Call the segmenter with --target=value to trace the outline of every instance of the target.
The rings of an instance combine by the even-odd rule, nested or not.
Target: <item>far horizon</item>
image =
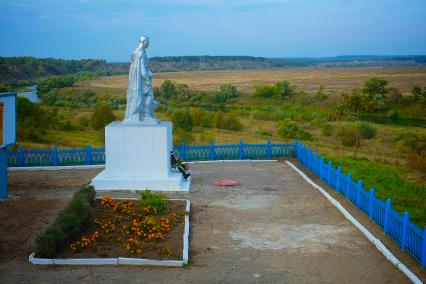
[[[7,44],[0,45],[0,56],[33,56],[39,58],[62,58],[67,59],[90,58],[101,58],[111,62],[127,62],[141,35],[145,34],[151,36],[151,46],[148,52],[150,57],[163,56],[203,55],[222,56],[230,54],[245,54],[256,57],[277,58],[315,58],[334,57],[340,54],[368,54],[380,56],[400,56],[410,54],[426,54],[426,16],[426,2],[419,0],[377,0],[373,2],[365,0],[354,1],[332,0],[247,0],[243,1],[207,0],[167,0],[161,1],[147,0],[142,3],[137,0],[111,0],[107,2],[98,0],[47,0],[43,1],[31,0],[14,1],[0,0],[0,26],[0,37],[7,40]]]

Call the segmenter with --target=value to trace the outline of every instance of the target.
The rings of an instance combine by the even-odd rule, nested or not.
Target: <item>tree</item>
[[[187,100],[189,99],[191,95],[191,91],[187,84],[178,84],[176,87],[175,92],[175,96],[180,100]]]
[[[273,87],[272,87],[265,85],[259,85],[261,86],[257,86],[253,95],[255,97],[267,98],[271,98],[275,95]]]
[[[93,114],[91,119],[92,127],[96,130],[102,129],[103,128],[108,124],[111,122],[116,120],[116,118],[113,113],[111,107],[104,103],[98,103],[95,108],[95,110]]]
[[[365,82],[362,91],[363,93],[369,95],[372,99],[375,95],[379,95],[383,97],[388,93],[387,85],[388,83],[384,78],[380,77],[372,77]]]
[[[219,93],[227,99],[229,99],[237,97],[239,94],[237,88],[233,85],[229,84],[225,84],[220,86]]]
[[[168,100],[171,98],[175,97],[176,93],[176,87],[174,82],[170,80],[166,80],[161,84],[160,89],[161,96],[164,100]]]
[[[341,98],[341,104],[337,107],[342,114],[354,119],[356,122],[356,129],[355,141],[354,146],[355,144],[355,150],[354,157],[356,158],[357,153],[359,145],[360,133],[360,119],[361,115],[366,113],[370,111],[374,108],[374,104],[366,93],[362,92],[359,89],[353,90],[351,94],[343,94]]]
[[[304,130],[294,121],[289,118],[284,119],[284,120],[277,122],[277,132],[281,138],[283,138],[286,142],[290,142],[292,140],[297,139],[306,140],[310,140],[312,139],[312,135],[308,132]]]

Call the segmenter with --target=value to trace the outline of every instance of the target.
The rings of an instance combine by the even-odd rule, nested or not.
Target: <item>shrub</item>
[[[212,121],[212,125],[214,128],[223,129],[224,127],[225,120],[225,116],[223,112],[215,112]]]
[[[366,122],[360,122],[359,127],[359,131],[362,138],[367,139],[371,139],[375,137],[377,133],[377,128]]]
[[[333,132],[333,126],[327,123],[325,123],[321,125],[321,133],[325,136],[331,136]]]
[[[143,207],[150,207],[154,209],[158,214],[162,214],[166,212],[168,203],[168,199],[167,199],[166,195],[159,193],[153,193],[148,190],[146,190],[140,193],[140,202]]]
[[[161,84],[160,89],[161,98],[166,101],[170,99],[171,98],[175,97],[176,93],[176,87],[174,82],[170,80],[166,80]]]
[[[201,124],[201,122],[204,112],[201,108],[192,108],[191,107],[190,112],[191,115],[195,126],[200,126]]]
[[[94,202],[95,194],[93,187],[87,187],[82,189],[74,195],[71,201],[64,211],[60,213],[54,224],[41,233],[36,238],[36,255],[42,257],[53,257],[64,247],[65,243],[79,232],[88,222],[92,213],[92,209],[91,204]]]
[[[357,145],[357,143],[359,148],[360,144],[360,137],[356,137],[359,136],[357,129],[354,125],[348,125],[340,128],[338,135],[340,137],[341,143],[344,146],[353,147]],[[358,144],[357,142],[358,139]]]
[[[219,93],[220,94],[225,98],[225,101],[229,99],[237,97],[239,94],[237,88],[233,85],[229,84],[225,84],[220,86]]]
[[[265,85],[260,85],[262,86],[257,86],[253,95],[255,97],[266,98],[270,98],[274,96],[275,95],[273,87],[272,87]]]
[[[106,104],[102,103],[98,103],[95,108],[95,110],[93,114],[91,119],[92,127],[96,130],[102,129],[103,128],[108,124],[116,119],[116,118],[113,113],[111,107]]]
[[[65,242],[66,241],[66,237],[63,231],[59,228],[55,226],[50,227],[40,234],[36,236],[36,249],[35,251],[37,256],[47,258],[51,258],[55,256]]]
[[[277,131],[280,137],[281,137],[287,142],[294,139],[306,140],[310,140],[312,139],[312,135],[308,132],[304,130],[295,122],[288,118],[286,119],[278,122],[277,125]]]
[[[405,132],[403,133],[402,133],[396,137],[395,141],[398,142],[399,146],[406,148],[410,151],[419,155],[425,154],[423,153],[426,152],[426,135],[417,133],[415,132]]]
[[[213,126],[213,124],[214,114],[210,112],[204,112],[201,118],[200,125],[202,127],[204,127],[209,128]]]
[[[173,124],[174,124],[176,128],[179,128],[186,131],[190,131],[193,129],[194,123],[193,119],[190,112],[186,109],[184,110],[179,110],[174,113],[172,117]]]
[[[296,86],[287,81],[281,81],[277,83],[276,83],[273,88],[273,92],[275,97],[283,99],[284,98],[288,98],[296,94]]]
[[[223,128],[226,129],[234,131],[240,131],[244,128],[243,127],[237,115],[233,113],[231,113],[226,116],[226,117],[223,124]]]

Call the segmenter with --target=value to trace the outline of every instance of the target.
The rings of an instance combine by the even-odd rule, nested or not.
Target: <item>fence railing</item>
[[[258,159],[278,157],[290,157],[295,156],[295,144],[276,144],[269,141],[264,144],[246,144],[241,140],[239,144],[222,144],[216,145],[213,141],[210,145],[200,146],[192,146],[184,145],[172,147],[178,157],[188,161],[204,160],[239,159]],[[26,150],[20,147],[16,150],[10,150],[8,153],[8,165],[12,167],[49,166],[80,165],[93,165],[105,163],[105,148],[93,148],[89,144],[86,148],[76,149],[65,149],[61,150],[56,146],[49,150]]]
[[[319,153],[313,153],[312,149],[308,149],[306,146],[296,142],[296,157],[301,163],[318,177],[349,200],[372,220],[378,224],[384,231],[388,235],[399,245],[401,249],[406,251],[424,267],[426,267],[426,225],[422,230],[416,225],[409,220],[409,215],[408,211],[401,215],[391,207],[391,199],[388,198],[385,202],[375,197],[375,191],[373,188],[369,190],[363,189],[362,180],[353,181],[351,173],[343,174],[340,166],[334,168],[331,161],[325,163],[323,157],[319,157]]]

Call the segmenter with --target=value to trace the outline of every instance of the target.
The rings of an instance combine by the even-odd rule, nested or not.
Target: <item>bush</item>
[[[229,99],[237,97],[239,95],[238,91],[236,87],[230,84],[225,84],[220,86],[219,93],[220,94],[225,98],[226,98],[225,101]]]
[[[397,142],[401,148],[402,147],[407,148],[410,152],[417,153],[415,154],[421,155],[425,154],[426,150],[426,135],[417,133],[415,132],[404,132],[406,133],[402,133],[396,137],[395,142]]]
[[[276,83],[273,88],[273,92],[275,97],[283,99],[284,98],[288,98],[296,94],[296,86],[287,81],[281,81],[277,83]]]
[[[116,118],[113,113],[111,107],[103,103],[98,103],[95,108],[95,110],[93,114],[91,119],[92,127],[96,130],[102,129],[103,128],[108,124],[115,120]]]
[[[353,147],[357,145],[360,146],[360,137],[358,137],[358,144],[357,141],[357,137],[358,133],[357,128],[353,125],[347,125],[349,126],[344,126],[339,129],[338,136],[340,137],[341,143],[344,146]]]
[[[231,113],[227,115],[223,124],[223,128],[226,129],[234,131],[240,131],[244,128],[243,127],[237,115],[233,113]]]
[[[168,204],[168,200],[166,196],[166,195],[159,193],[152,193],[148,190],[146,190],[140,193],[140,199],[139,199],[142,206],[143,207],[152,207],[158,214],[162,214],[166,212]]]
[[[272,87],[265,85],[260,85],[262,86],[257,86],[253,95],[254,97],[267,98],[271,98],[275,95],[273,87]]]
[[[79,233],[84,226],[88,223],[92,213],[91,203],[92,205],[96,194],[93,187],[87,187],[82,189],[74,195],[71,201],[64,211],[60,213],[54,224],[41,233],[36,238],[36,255],[40,257],[53,257],[64,247],[65,243]]]
[[[327,123],[325,123],[321,125],[321,133],[325,136],[331,136],[333,132],[333,126]]]
[[[278,122],[277,125],[277,131],[280,137],[281,137],[287,142],[294,139],[307,140],[312,140],[312,135],[308,132],[304,130],[295,122],[288,118],[286,119]]]
[[[204,112],[201,118],[200,125],[202,127],[209,128],[213,126],[213,124],[214,114],[210,112]]]
[[[190,112],[189,111],[185,109],[186,110],[179,110],[174,113],[172,117],[173,124],[174,124],[176,128],[179,128],[186,131],[190,131],[193,129],[194,123],[193,119]]]
[[[223,112],[215,112],[212,121],[212,126],[215,128],[219,129],[223,129],[224,127],[225,120],[225,116]]]
[[[360,122],[359,127],[359,131],[362,138],[367,139],[371,139],[375,137],[377,133],[377,128],[366,122]]]
[[[160,89],[161,99],[162,97],[163,101],[166,101],[176,96],[176,87],[174,82],[170,80],[166,80],[161,84]]]
[[[35,252],[37,256],[47,258],[53,258],[61,248],[66,241],[66,237],[63,231],[59,228],[55,226],[50,227],[40,234],[36,236],[36,248]]]

